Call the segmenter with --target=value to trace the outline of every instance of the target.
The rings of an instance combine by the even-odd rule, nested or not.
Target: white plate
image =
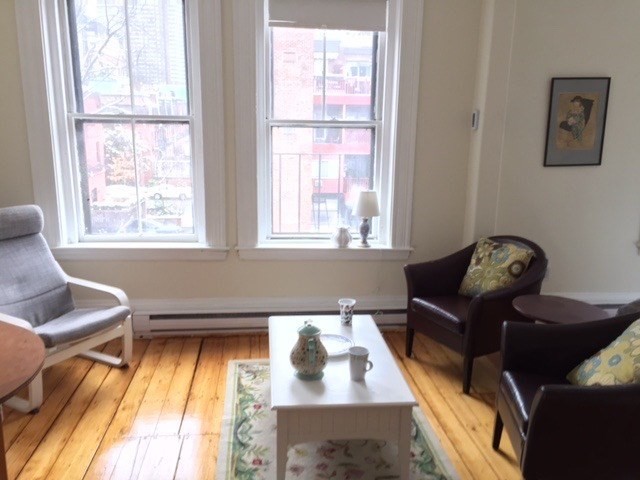
[[[342,335],[336,334],[320,334],[320,340],[325,347],[328,353],[329,357],[337,356],[341,355],[346,354],[351,346],[353,346],[353,341],[347,337]]]

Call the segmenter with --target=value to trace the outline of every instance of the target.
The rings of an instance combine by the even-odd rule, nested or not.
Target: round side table
[[[515,310],[525,317],[533,320],[551,324],[572,324],[605,319],[611,316],[603,309],[594,305],[568,298],[549,295],[523,295],[515,298],[512,303]]]
[[[0,321],[0,414],[2,403],[11,397],[21,388],[29,383],[41,369],[45,356],[45,351],[43,343],[39,337],[31,331]],[[0,417],[0,480],[8,480],[8,475],[6,461],[2,422]]]

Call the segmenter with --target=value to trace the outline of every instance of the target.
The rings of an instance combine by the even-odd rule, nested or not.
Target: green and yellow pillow
[[[534,253],[532,250],[507,243],[502,244],[482,237],[477,244],[470,263],[459,289],[459,294],[467,296],[475,296],[487,292],[503,288],[512,284],[525,272]]]
[[[567,379],[573,384],[582,386],[601,385],[615,385],[640,383],[640,318],[634,322],[615,340],[608,346],[576,367],[567,375]]]

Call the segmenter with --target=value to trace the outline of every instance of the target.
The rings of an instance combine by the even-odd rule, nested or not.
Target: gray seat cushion
[[[110,328],[116,327],[119,323],[123,322],[130,313],[130,309],[123,306],[117,306],[104,309],[75,309],[55,319],[35,328],[35,332],[40,336],[47,348],[53,347],[57,345],[76,341]]]

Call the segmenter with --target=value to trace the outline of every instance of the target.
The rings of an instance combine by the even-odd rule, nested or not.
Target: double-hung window
[[[330,248],[329,238],[338,226],[347,226],[357,238],[360,218],[356,216],[356,205],[360,191],[375,190],[379,198],[381,215],[373,219],[369,240],[376,252],[387,251],[387,258],[400,258],[408,253],[415,118],[415,94],[417,90],[417,65],[401,67],[401,44],[406,48],[404,62],[412,61],[419,49],[419,23],[411,20],[411,15],[420,14],[421,8],[408,13],[404,9],[422,5],[420,0],[400,2],[396,0],[239,0],[234,3],[235,49],[247,54],[236,56],[236,143],[238,170],[239,247],[241,256],[249,258],[285,258],[295,250],[294,258],[318,258],[318,250]],[[362,253],[351,250],[353,258],[362,258]],[[408,111],[401,111],[401,101],[409,105]],[[400,97],[402,84],[410,88]],[[408,28],[404,33],[400,27],[403,21]],[[248,90],[256,90],[256,96],[246,94]]]
[[[216,23],[209,16],[217,14],[214,7],[199,11],[195,0],[28,0],[17,7],[23,69],[35,78],[25,80],[25,98],[29,123],[33,171],[43,167],[49,178],[39,175],[34,180],[35,199],[43,208],[49,224],[48,238],[53,247],[85,246],[104,248],[130,246],[135,249],[168,246],[224,247],[224,232],[215,226],[224,225],[224,195],[211,198],[215,203],[206,210],[205,186],[224,185],[217,177],[224,161],[222,149],[211,148],[212,140],[222,143],[221,114],[217,125],[210,125],[208,141],[203,136],[203,113],[214,104],[222,89],[214,84],[207,87],[213,92],[203,96],[202,73],[211,68],[215,60],[200,63],[201,58],[219,58],[219,45],[201,56],[201,40],[220,32],[200,33],[204,22]],[[34,15],[42,40],[39,46],[24,25]],[[40,106],[46,113],[43,119],[35,117],[33,113]],[[208,81],[220,83],[222,77],[220,71]],[[36,126],[40,120],[49,123],[41,132]],[[37,148],[45,152],[44,159],[34,153]]]
[[[69,62],[71,67],[68,118],[72,161],[74,198],[78,198],[79,240],[107,239],[194,238],[192,146],[194,130],[188,76],[190,70],[186,55],[184,3],[180,0],[137,1],[133,0],[67,0],[66,5]]]

